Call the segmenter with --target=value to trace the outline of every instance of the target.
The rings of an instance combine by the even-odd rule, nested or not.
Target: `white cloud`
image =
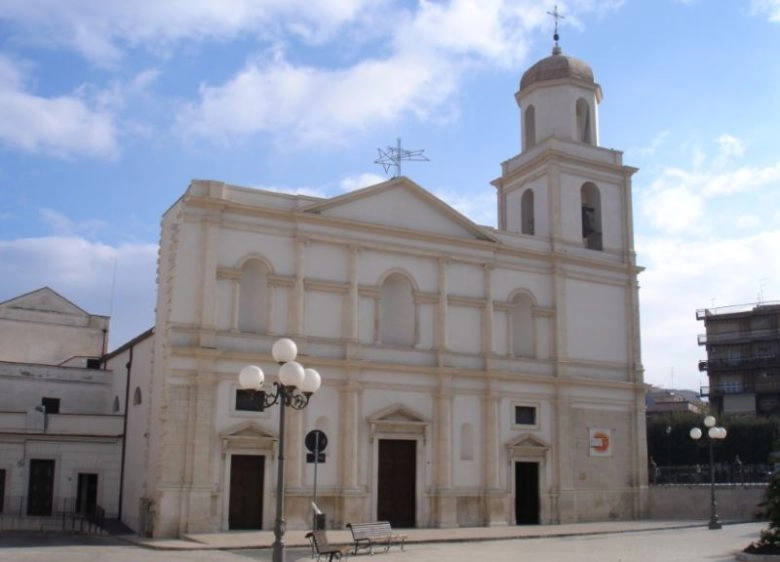
[[[117,152],[117,134],[113,115],[106,110],[90,108],[84,99],[74,94],[47,98],[25,92],[22,72],[18,65],[0,54],[0,142],[28,152],[39,152],[61,157],[81,155],[100,157],[114,157]]]
[[[676,385],[695,389],[700,382],[706,384],[706,376],[697,372],[697,360],[706,358],[706,351],[697,344],[697,334],[704,332],[703,323],[696,320],[694,312],[698,309],[754,302],[760,290],[768,296],[775,295],[780,296],[780,262],[774,258],[780,245],[780,229],[747,236],[740,236],[733,231],[728,232],[729,239],[674,237],[652,238],[640,235],[637,242],[639,261],[646,269],[640,276],[641,289],[643,353],[647,382],[669,384],[670,369],[672,365],[690,365],[685,372],[675,371]]]
[[[734,223],[738,228],[746,230],[759,228],[763,225],[761,218],[753,214],[744,214],[739,216],[738,216]]]
[[[79,52],[90,60],[101,63],[113,63],[122,57],[122,48],[141,45],[151,48],[164,48],[175,41],[208,39],[223,40],[250,33],[260,37],[270,37],[287,33],[311,42],[323,41],[335,34],[342,25],[362,16],[363,12],[370,8],[376,9],[384,3],[378,0],[267,0],[232,0],[228,2],[215,2],[211,0],[165,1],[151,0],[134,0],[130,2],[75,0],[64,2],[60,0],[25,0],[14,2],[6,2],[0,10],[0,18],[14,22],[29,30],[35,30],[38,42],[42,36],[54,47],[63,45]],[[20,35],[16,41],[30,40],[30,35]]]
[[[770,22],[780,23],[780,0],[752,0],[751,6],[754,13],[766,14]]]
[[[390,179],[389,177],[371,173],[365,173],[354,176],[344,177],[339,183],[339,186],[343,192],[349,192],[353,191],[381,183]]]
[[[544,8],[535,2],[508,2],[504,0],[453,0],[446,3],[421,1],[416,11],[385,12],[394,24],[382,28],[390,51],[338,68],[317,68],[287,60],[282,49],[274,48],[259,59],[250,61],[233,77],[219,85],[203,84],[200,89],[200,101],[183,106],[178,118],[178,127],[186,136],[221,141],[265,132],[281,135],[279,142],[298,141],[308,143],[344,141],[347,135],[410,115],[421,121],[450,119],[453,113],[450,103],[457,92],[463,73],[475,65],[518,65],[529,44],[529,33],[547,20]]]
[[[59,236],[73,236],[81,233],[92,236],[103,230],[109,225],[104,221],[93,219],[78,223],[72,220],[63,214],[51,209],[40,209],[39,213],[44,222]]]
[[[744,155],[745,149],[743,141],[729,134],[723,134],[716,139],[720,151],[718,160],[725,163],[735,157],[740,157]]]
[[[457,71],[445,61],[421,58],[411,55],[385,60],[366,60],[348,69],[332,71],[313,67],[295,66],[284,61],[265,63],[251,63],[223,86],[201,86],[201,102],[187,105],[178,117],[179,128],[188,136],[193,135],[223,141],[236,136],[248,136],[260,131],[273,132],[281,137],[280,142],[294,140],[310,143],[342,140],[346,132],[363,130],[376,124],[396,121],[403,113],[411,113],[423,120],[437,111],[437,107],[455,88]]]
[[[706,196],[726,195],[750,191],[754,191],[771,184],[780,182],[780,161],[776,165],[768,167],[745,167],[715,175],[711,175],[702,177],[703,186],[702,193]]]
[[[448,204],[476,224],[494,227],[496,226],[496,196],[494,191],[490,190],[482,190],[478,195],[454,193],[443,189],[434,190],[434,195]]]
[[[155,283],[157,248],[156,244],[125,244],[113,247],[75,236],[49,236],[0,241],[0,275],[4,280],[0,294],[0,302],[43,286],[49,286],[90,313],[112,315],[110,339],[111,346],[116,347],[152,326],[154,322]]]

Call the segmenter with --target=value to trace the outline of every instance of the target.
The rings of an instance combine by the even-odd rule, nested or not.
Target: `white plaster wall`
[[[344,246],[315,242],[308,242],[305,247],[305,260],[307,269],[311,272],[311,277],[315,279],[346,283],[347,281],[349,249]]]
[[[534,194],[534,238],[549,238],[551,232],[549,218],[549,192],[547,188],[547,179],[544,175],[527,181],[516,187],[512,186],[506,197],[507,206],[506,217],[507,224],[506,230],[519,234],[521,230],[521,198],[527,189],[532,189]]]
[[[584,98],[590,107],[592,132],[595,146],[598,144],[598,120],[597,105],[594,91],[571,84],[558,83],[535,88],[529,92],[525,92],[521,100],[522,114],[529,105],[535,105],[535,115],[536,145],[550,137],[554,137],[568,140],[577,141],[576,102],[579,98]]]
[[[330,217],[353,219],[358,216],[361,222],[418,230],[420,224],[425,224],[429,232],[441,234],[454,237],[471,238],[472,234],[464,228],[450,220],[444,219],[441,213],[433,211],[429,205],[423,204],[420,198],[405,190],[396,188],[377,193],[370,199],[364,199],[355,201],[326,210],[322,214]]]
[[[358,265],[358,281],[360,285],[378,287],[381,280],[388,271],[403,271],[413,275],[413,282],[417,290],[425,292],[433,293],[438,291],[438,265],[437,260],[413,255],[407,252],[382,252],[370,250],[360,251]]]
[[[481,309],[475,307],[461,306],[455,306],[449,305],[447,311],[448,331],[447,329],[448,341],[448,348],[459,353],[470,353],[477,354],[481,352],[482,344],[482,326],[481,319],[482,313]]]
[[[586,360],[626,362],[628,357],[625,291],[624,287],[568,278],[565,282],[566,300],[566,326],[567,330],[566,353],[568,358]]]
[[[103,354],[104,334],[101,328],[78,325],[60,325],[39,323],[31,318],[27,320],[6,320],[0,317],[0,360],[6,361],[55,365],[62,363],[74,356],[98,357]]]
[[[305,312],[305,319],[304,324],[306,333],[315,337],[343,338],[343,301],[347,294],[331,292],[319,292],[311,290],[306,293]]]
[[[459,393],[453,397],[452,410],[452,428],[453,432],[452,447],[452,470],[453,484],[456,488],[469,489],[477,489],[482,483],[483,474],[482,467],[483,458],[482,451],[483,437],[486,433],[483,426],[482,403],[482,397],[478,394],[463,394]],[[474,455],[472,460],[461,460],[461,426],[466,423],[470,423],[474,430]]]
[[[110,374],[102,371],[75,369],[56,369],[52,376],[45,378],[35,375],[33,366],[26,376],[0,376],[3,392],[0,392],[0,411],[25,412],[40,404],[43,397],[60,398],[60,414],[111,414],[112,388]],[[69,370],[77,371],[81,373],[95,373],[94,377],[99,380],[82,380],[67,376]],[[63,376],[56,376],[59,371]]]
[[[448,294],[467,297],[482,298],[485,296],[484,283],[484,268],[479,264],[475,264],[452,261],[447,264],[447,278]]]

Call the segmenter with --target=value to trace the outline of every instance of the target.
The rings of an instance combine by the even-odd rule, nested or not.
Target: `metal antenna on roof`
[[[552,12],[548,11],[547,14],[552,16],[555,20],[554,33],[554,40],[555,42],[552,54],[555,55],[561,54],[562,51],[558,43],[559,39],[558,26],[559,20],[565,19],[565,16],[561,15],[558,11],[556,3]]]
[[[386,175],[391,168],[395,168],[395,172],[392,177],[399,177],[401,174],[401,163],[403,160],[414,161],[430,161],[423,153],[425,149],[415,150],[408,150],[402,149],[401,140],[399,136],[396,147],[389,146],[385,149],[377,148],[379,156],[374,162],[383,166]]]

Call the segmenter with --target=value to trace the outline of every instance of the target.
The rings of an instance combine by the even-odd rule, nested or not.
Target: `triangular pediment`
[[[413,438],[424,436],[427,432],[430,423],[420,414],[412,409],[400,403],[396,403],[383,409],[368,417],[371,437],[378,436],[392,436],[400,438]]]
[[[383,409],[368,418],[370,422],[404,422],[427,423],[425,419],[418,413],[404,405],[399,403],[397,403]]]
[[[53,313],[74,316],[89,316],[88,313],[58,293],[48,287],[44,287],[0,303],[0,309],[10,309],[28,311]]]
[[[514,438],[505,445],[509,452],[510,458],[527,457],[542,458],[550,449],[550,444],[539,437],[531,433],[524,433]]]
[[[447,204],[430,193],[406,177],[398,177],[387,181],[323,201],[315,203],[303,209],[303,212],[349,221],[450,237],[476,240],[497,241],[489,231],[479,226]]]
[[[275,435],[271,434],[258,425],[252,422],[244,422],[230,427],[219,433],[220,438],[263,438],[276,439]]]

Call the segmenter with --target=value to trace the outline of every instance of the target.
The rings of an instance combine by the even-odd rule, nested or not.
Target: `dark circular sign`
[[[313,453],[316,452],[320,452],[324,451],[327,445],[327,438],[325,433],[320,430],[312,430],[305,435],[305,443],[306,449]]]

